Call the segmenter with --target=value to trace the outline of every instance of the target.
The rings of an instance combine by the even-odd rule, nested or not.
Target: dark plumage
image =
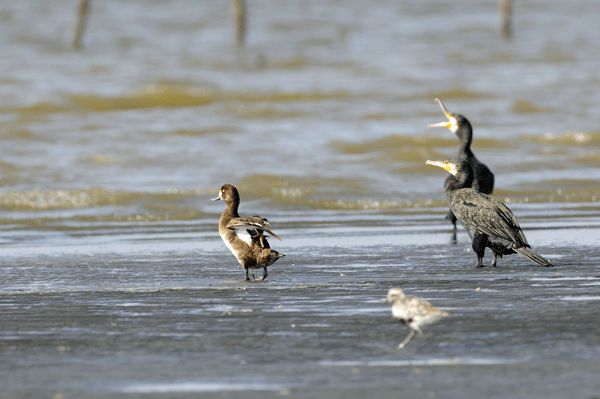
[[[491,263],[492,268],[496,266],[497,258],[509,254],[518,253],[526,258],[544,266],[553,266],[548,260],[531,250],[526,238],[522,231],[516,218],[506,205],[492,197],[470,188],[473,180],[473,170],[465,159],[453,161],[429,161],[425,163],[445,169],[452,175],[445,188],[445,194],[451,210],[458,220],[467,231],[472,241],[472,247],[477,256],[476,267],[482,267],[485,248],[490,248],[494,254],[494,258]]]
[[[267,267],[271,265],[285,255],[271,249],[264,233],[266,232],[280,240],[282,240],[266,226],[271,226],[267,219],[256,216],[241,218],[238,213],[240,199],[238,191],[233,185],[225,184],[220,189],[219,196],[212,201],[223,200],[227,205],[219,220],[219,233],[225,244],[234,255],[240,264],[245,270],[245,280],[249,282],[249,269],[253,269],[264,268],[262,280],[266,279],[267,275]]]
[[[473,184],[469,187],[484,194],[492,194],[494,186],[494,176],[488,167],[484,164],[479,162],[471,150],[471,144],[473,136],[471,123],[462,115],[448,112],[440,99],[436,98],[437,101],[448,119],[448,121],[428,125],[428,127],[445,127],[457,135],[460,141],[460,145],[457,158],[466,160],[472,167],[474,174]],[[456,232],[456,216],[450,211],[446,217],[451,221]],[[445,187],[452,178],[450,175],[445,182]]]

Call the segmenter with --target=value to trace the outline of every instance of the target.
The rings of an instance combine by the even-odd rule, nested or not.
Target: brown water
[[[516,2],[513,40],[500,38],[496,2],[408,2],[271,1],[250,3],[246,46],[236,47],[228,2],[163,1],[93,2],[81,52],[69,50],[77,2],[60,0],[51,2],[18,1],[0,5],[0,226],[1,266],[0,383],[7,397],[199,394],[254,396],[290,394],[304,397],[378,395],[469,397],[596,397],[600,345],[597,335],[600,153],[600,39],[595,28],[600,12],[594,0]],[[425,165],[425,161],[456,155],[458,140],[446,129],[425,127],[445,119],[434,99],[439,96],[450,111],[464,114],[474,126],[474,151],[496,174],[495,195],[514,209],[532,246],[562,266],[547,271],[513,255],[500,260],[497,270],[475,270],[467,235],[460,231],[456,245],[451,242],[442,187],[446,172]],[[241,213],[266,215],[284,241],[273,245],[288,256],[273,267],[265,284],[243,284],[234,259],[217,236],[216,223],[224,204],[209,202],[223,183],[236,184],[242,196]],[[402,352],[394,350],[407,331],[392,321],[389,307],[378,302],[395,285],[453,312],[453,316],[427,329]]]

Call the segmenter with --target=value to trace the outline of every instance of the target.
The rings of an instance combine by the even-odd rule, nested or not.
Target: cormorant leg
[[[415,332],[415,331],[411,329],[409,335],[398,345],[398,349],[402,349],[411,339],[413,336]]]
[[[477,260],[476,267],[484,267],[482,262],[484,257],[485,249],[487,242],[487,236],[479,233],[474,233],[472,240],[472,247],[478,259]]]
[[[494,251],[494,257],[490,265],[492,267],[496,267],[496,265],[498,256]]]
[[[453,225],[451,243],[453,244],[457,244],[457,228],[456,224],[457,220],[455,215],[450,210],[444,219],[450,220]]]

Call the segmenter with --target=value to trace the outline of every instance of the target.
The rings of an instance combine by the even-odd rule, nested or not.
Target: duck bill
[[[215,198],[210,199],[212,200],[210,201],[217,201],[221,200],[220,196],[219,196]]]

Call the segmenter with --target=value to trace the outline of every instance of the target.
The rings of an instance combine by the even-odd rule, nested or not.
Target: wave
[[[161,107],[165,108],[196,107],[211,105],[217,102],[264,103],[309,102],[334,99],[343,100],[352,96],[348,91],[340,90],[328,93],[316,91],[308,92],[291,91],[287,92],[230,92],[207,88],[202,88],[188,84],[168,83],[160,83],[145,86],[136,91],[117,96],[101,96],[93,94],[77,94],[65,96],[57,102],[46,101],[31,105],[18,108],[19,113],[26,116],[70,112],[98,112],[143,109]],[[297,112],[290,112],[292,116],[301,114]],[[258,110],[264,111],[264,106]]]
[[[9,210],[34,211],[81,208],[124,205],[136,203],[152,204],[181,202],[189,197],[198,195],[198,191],[188,190],[170,190],[163,192],[155,192],[151,193],[109,190],[102,188],[90,188],[86,189],[64,190],[45,191],[37,190],[14,192],[0,192],[0,207]]]
[[[559,134],[551,133],[546,133],[542,135],[524,135],[520,136],[521,140],[542,144],[556,146],[600,146],[600,133],[596,132],[567,131]]]

